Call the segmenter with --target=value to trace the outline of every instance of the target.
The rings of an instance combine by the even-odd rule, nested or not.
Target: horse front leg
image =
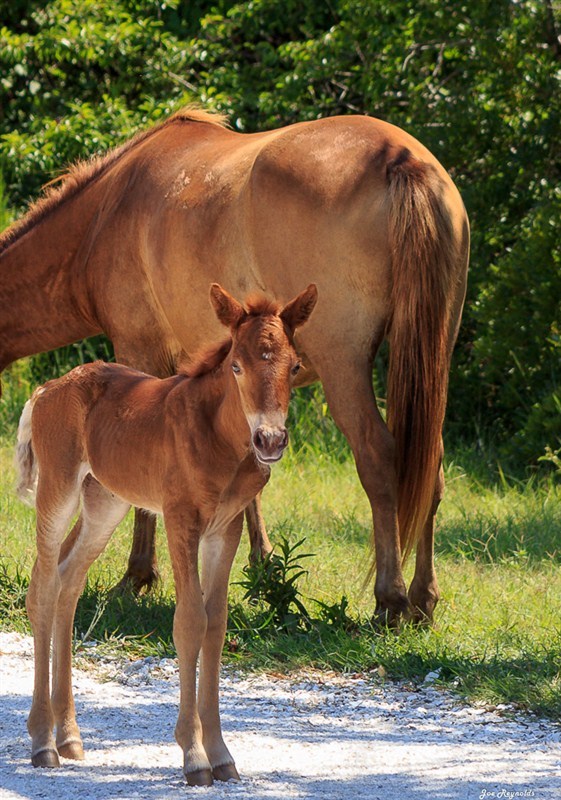
[[[201,526],[196,523],[197,515],[182,507],[164,507],[164,519],[176,590],[176,605],[173,627],[173,636],[179,662],[180,690],[179,714],[174,735],[184,754],[184,774],[188,784],[194,786],[207,786],[213,783],[212,768],[203,743],[203,729],[197,706],[196,677],[197,661],[207,629],[207,619],[198,572],[198,551]]]
[[[267,533],[261,506],[261,493],[259,493],[251,503],[246,507],[245,514],[247,523],[250,542],[250,549],[249,560],[251,564],[255,564],[272,552],[272,546]]]
[[[121,592],[132,589],[135,594],[139,594],[144,587],[149,592],[152,587],[159,579],[159,573],[157,564],[156,543],[156,517],[151,513],[139,508],[135,508],[133,539],[126,572],[115,588],[116,590]]]
[[[232,563],[239,544],[243,523],[243,514],[239,514],[225,530],[210,534],[204,537],[201,544],[202,566],[202,585],[208,624],[201,652],[198,705],[199,713],[203,728],[203,738],[204,746],[212,768],[213,777],[220,781],[240,780],[233,758],[223,740],[219,712],[219,682],[220,664],[227,624],[227,604],[228,582]]]

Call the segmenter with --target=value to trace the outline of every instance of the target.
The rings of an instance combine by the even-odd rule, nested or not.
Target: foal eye
[[[299,371],[301,367],[301,363],[296,363],[293,367],[291,371],[293,375],[296,375]]]
[[[241,369],[240,365],[236,362],[233,362],[232,365],[232,369],[235,374],[239,374],[241,373]]]

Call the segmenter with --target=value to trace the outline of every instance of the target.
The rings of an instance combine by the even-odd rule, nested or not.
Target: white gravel
[[[253,800],[299,799],[324,800],[470,800],[477,798],[561,798],[561,729],[553,723],[514,713],[504,706],[493,710],[463,705],[433,684],[436,676],[432,674],[420,689],[391,683],[377,684],[363,679],[312,674],[290,679],[274,676],[242,676],[226,671],[222,681],[222,719],[226,738],[242,776],[241,783],[189,789],[182,780],[181,753],[173,738],[178,698],[177,668],[174,661],[146,659],[126,665],[105,666],[114,674],[104,680],[99,669],[75,672],[75,696],[86,752],[85,762],[65,761],[61,769],[35,770],[29,763],[30,746],[25,724],[30,705],[33,671],[31,638],[0,632],[0,797],[8,799],[107,800],[114,798],[153,800],[174,800],[188,796]]]

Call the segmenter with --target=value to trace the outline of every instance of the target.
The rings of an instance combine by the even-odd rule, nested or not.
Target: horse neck
[[[100,332],[89,306],[84,266],[77,257],[89,224],[88,216],[74,199],[53,210],[28,231],[17,238],[0,253],[0,370],[18,358],[62,346]]]

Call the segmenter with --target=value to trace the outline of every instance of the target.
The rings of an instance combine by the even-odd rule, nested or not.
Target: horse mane
[[[102,175],[127,153],[169,125],[184,122],[196,122],[212,124],[223,128],[227,127],[227,117],[222,114],[209,112],[193,106],[187,106],[172,115],[162,122],[138,133],[123,144],[104,153],[87,159],[77,161],[43,187],[43,195],[30,205],[25,215],[10,225],[0,236],[0,254],[38,224],[54,210],[66,201],[74,197],[85,187]]]

